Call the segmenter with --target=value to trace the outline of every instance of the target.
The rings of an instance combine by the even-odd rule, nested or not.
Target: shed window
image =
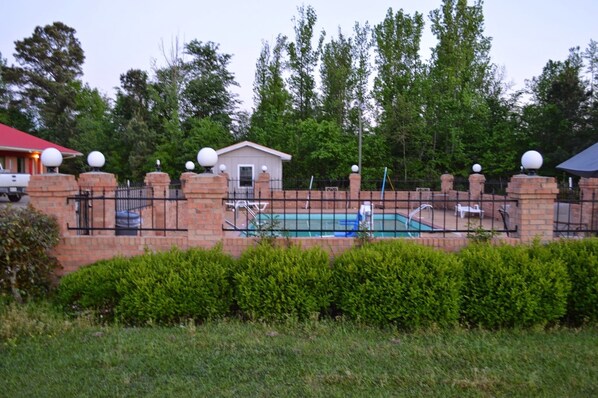
[[[254,166],[251,165],[247,166],[239,166],[239,187],[252,187],[253,185],[253,167]]]

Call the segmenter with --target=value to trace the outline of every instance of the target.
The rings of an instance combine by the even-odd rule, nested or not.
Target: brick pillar
[[[169,198],[170,177],[167,173],[159,172],[151,172],[145,175],[144,184],[152,189],[154,198],[157,199]],[[168,203],[163,200],[155,200],[151,209],[153,218],[153,228],[166,228],[166,208],[168,207]],[[166,234],[162,231],[154,231],[150,235],[159,236],[163,236]]]
[[[444,174],[442,175],[441,176],[441,192],[445,194],[449,194],[449,191],[453,190],[454,176],[450,174]]]
[[[85,211],[88,216],[88,226],[92,228],[115,228],[115,192],[117,185],[116,179],[113,174],[100,172],[89,172],[80,174],[78,182],[81,193],[87,192],[94,197],[103,197],[106,199],[97,199],[88,201],[82,200],[79,202],[80,210],[80,217],[84,217]],[[90,235],[114,235],[114,230],[98,230],[89,232]]]
[[[518,201],[517,209],[511,209],[510,213],[511,217],[511,227],[517,226],[517,231],[516,235],[524,242],[529,242],[538,237],[542,241],[549,241],[553,239],[554,219],[554,205],[556,197],[558,193],[558,187],[553,177],[530,176],[520,174],[512,177],[507,187],[508,198]]]
[[[31,176],[28,187],[28,193],[30,197],[30,204],[38,210],[46,214],[56,217],[60,230],[61,236],[76,235],[76,231],[69,231],[66,226],[76,227],[76,217],[75,200],[67,201],[68,196],[74,196],[78,193],[79,189],[76,179],[73,175],[57,174],[39,174]]]
[[[476,173],[469,176],[469,193],[471,201],[478,201],[481,197],[484,191],[485,182],[486,180],[483,174]]]
[[[271,198],[270,183],[270,174],[267,172],[263,172],[259,174],[259,175],[255,185],[255,198]]]
[[[224,171],[219,174],[219,176],[225,181],[226,187],[226,195],[228,196],[230,193],[229,188],[230,176],[228,172]]]
[[[184,186],[187,180],[198,174],[191,172],[185,172],[181,174],[180,179],[181,183],[181,187],[185,187]]]
[[[226,180],[220,176],[209,173],[204,173],[192,177],[187,180],[184,189],[184,193],[187,200],[187,222],[189,246],[211,247],[222,241],[224,236],[223,227],[225,212],[223,201],[226,195]]]
[[[349,194],[350,192],[350,207],[355,208],[359,206],[360,187],[361,183],[361,175],[358,173],[351,173],[349,177],[350,187]]]
[[[582,202],[582,222],[586,224],[589,229],[598,229],[598,203],[595,201],[598,201],[598,178],[581,178],[579,182],[580,192],[582,200],[588,200],[594,202]]]

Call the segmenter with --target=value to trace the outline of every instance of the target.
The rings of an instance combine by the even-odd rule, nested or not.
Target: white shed
[[[244,141],[239,143],[217,150],[218,158],[218,164],[217,169],[224,165],[230,177],[229,192],[246,193],[252,193],[259,173],[261,173],[263,166],[266,166],[272,182],[271,189],[278,189],[282,186],[283,170],[282,162],[290,161],[293,156],[249,141]]]

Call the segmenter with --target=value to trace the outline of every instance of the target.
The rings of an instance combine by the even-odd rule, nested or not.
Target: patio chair
[[[484,210],[480,208],[478,204],[476,204],[472,206],[464,206],[458,203],[455,207],[455,217],[458,213],[459,214],[460,218],[464,218],[466,213],[475,214],[479,214],[480,218],[483,218]]]

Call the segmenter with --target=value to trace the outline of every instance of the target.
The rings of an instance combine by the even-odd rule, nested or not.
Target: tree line
[[[105,170],[117,174],[120,179],[140,180],[160,158],[164,170],[176,178],[201,147],[219,148],[246,139],[293,155],[293,161],[285,166],[285,179],[342,179],[357,162],[359,131],[362,136],[362,173],[365,180],[380,180],[385,166],[397,180],[432,179],[445,172],[466,176],[475,162],[483,165],[486,176],[503,177],[518,172],[521,153],[534,148],[544,155],[543,175],[558,172],[553,167],[595,142],[598,117],[598,44],[592,39],[586,49],[572,48],[566,60],[548,60],[540,74],[528,80],[525,88],[514,92],[505,80],[503,71],[490,59],[491,39],[484,34],[483,1],[443,0],[439,8],[428,13],[429,26],[437,41],[428,61],[420,58],[421,40],[427,21],[422,13],[409,14],[389,8],[382,21],[374,25],[356,22],[351,32],[318,32],[316,11],[310,6],[299,7],[293,21],[294,37],[278,35],[273,42],[264,42],[256,63],[253,112],[239,110],[239,100],[232,90],[238,84],[228,66],[233,55],[221,52],[217,43],[195,39],[183,44],[175,40],[168,49],[163,45],[164,66],[154,66],[151,71],[132,69],[122,72],[114,100],[82,81],[85,55],[74,29],[60,22],[36,28],[31,36],[15,42],[15,65],[9,65],[0,53],[0,122],[85,153],[100,149],[108,159]],[[63,165],[69,172],[78,173],[87,169],[83,158]]]

